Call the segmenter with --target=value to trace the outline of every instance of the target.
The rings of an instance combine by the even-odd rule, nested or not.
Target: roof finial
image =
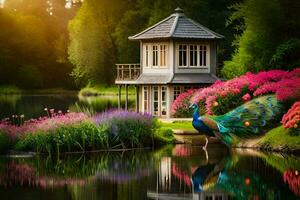
[[[179,7],[178,7],[175,9],[175,13],[183,13],[183,9],[182,9]]]

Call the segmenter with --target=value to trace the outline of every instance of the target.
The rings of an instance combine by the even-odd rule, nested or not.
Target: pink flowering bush
[[[180,113],[190,118],[191,114],[185,110],[186,105],[193,103],[198,103],[200,110],[205,110],[205,113],[211,115],[218,115],[223,114],[252,99],[259,96],[269,94],[275,94],[279,101],[290,103],[295,101],[300,100],[300,68],[295,69],[290,71],[277,70],[265,71],[255,74],[249,72],[239,77],[226,81],[218,81],[209,87],[201,89],[189,94],[185,93],[181,94],[181,99],[177,102],[175,101],[172,107],[177,109],[172,109],[172,114],[176,117],[180,107]]]
[[[297,102],[293,104],[293,105],[283,117],[282,119],[282,123],[284,127],[284,128],[290,130],[288,131],[292,133],[299,134],[300,132],[300,101]]]
[[[191,102],[190,100],[191,98],[197,90],[195,89],[191,89],[185,92],[180,94],[173,103],[171,108],[171,112],[174,117],[180,117],[191,116],[192,112],[193,111],[189,109],[190,104],[191,106]]]
[[[0,130],[7,135],[10,139],[14,141],[15,140],[19,137],[27,133],[32,133],[40,131],[46,132],[52,130],[54,130],[62,126],[65,126],[75,124],[84,121],[89,120],[89,116],[83,113],[68,113],[64,114],[60,113],[61,114],[53,115],[53,117],[41,117],[37,119],[31,119],[27,121],[26,121],[21,125],[17,125],[12,122],[9,118],[3,119],[5,120],[0,121]]]

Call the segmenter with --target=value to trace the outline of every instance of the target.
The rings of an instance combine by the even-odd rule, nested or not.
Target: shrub
[[[175,143],[176,140],[175,139],[173,132],[171,128],[161,127],[155,132],[154,137],[155,146],[159,146],[164,144],[168,144]]]
[[[24,118],[24,116],[16,116],[16,115],[11,119],[7,118],[1,121],[0,122],[0,130],[4,133],[13,141],[17,140],[17,138],[24,134],[28,133],[32,133],[40,131],[45,132],[56,129],[64,125],[66,126],[69,125],[75,124],[82,121],[89,120],[89,118],[86,114],[82,113],[65,113],[67,114],[60,113],[56,114],[52,109],[49,113],[49,117],[41,117],[37,119],[32,119],[22,122],[22,118]]]
[[[191,106],[191,102],[190,100],[194,94],[197,90],[193,89],[191,89],[179,95],[173,103],[171,109],[172,116],[177,117],[190,117],[192,114],[192,110],[189,109],[190,104]]]
[[[188,113],[190,117],[190,111],[185,106],[192,103],[198,103],[200,110],[200,114],[220,115],[226,113],[254,97],[269,94],[276,94],[277,99],[280,101],[289,103],[300,99],[300,67],[292,71],[274,70],[261,72],[257,74],[249,73],[225,82],[219,81],[215,82],[212,86],[189,93],[188,92],[181,94],[182,99],[174,102],[171,108],[176,108],[174,113]],[[205,110],[205,113],[202,111]]]
[[[157,123],[155,118],[148,114],[144,114],[140,113],[125,111],[116,111],[115,110],[104,112],[94,117],[95,123],[99,126],[104,126],[108,127],[108,135],[110,145],[122,145],[123,148],[132,147],[151,146],[153,140],[153,136],[154,132],[157,127]]]
[[[39,152],[46,152],[50,154],[55,153],[77,151],[89,151],[99,149],[131,148],[148,146],[147,147],[153,146],[154,133],[157,127],[156,119],[151,116],[152,115],[125,111],[106,111],[91,118],[85,117],[77,117],[82,120],[65,120],[69,123],[58,123],[56,118],[49,118],[38,124],[44,124],[39,128],[26,130],[26,134],[20,134],[20,139],[16,145],[16,150],[27,150]]]
[[[284,128],[289,130],[290,133],[299,135],[300,133],[300,101],[297,102],[293,104],[293,105],[283,117],[282,119],[282,123]]]

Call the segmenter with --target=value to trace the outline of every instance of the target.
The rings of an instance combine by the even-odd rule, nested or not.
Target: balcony
[[[116,83],[121,81],[134,81],[139,77],[141,73],[141,69],[140,64],[116,64],[117,70],[117,74]]]

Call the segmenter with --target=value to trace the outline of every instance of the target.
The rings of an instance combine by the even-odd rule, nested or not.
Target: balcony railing
[[[140,76],[141,70],[140,64],[116,64],[117,68],[117,78],[115,78],[119,81],[133,81],[135,80]]]

